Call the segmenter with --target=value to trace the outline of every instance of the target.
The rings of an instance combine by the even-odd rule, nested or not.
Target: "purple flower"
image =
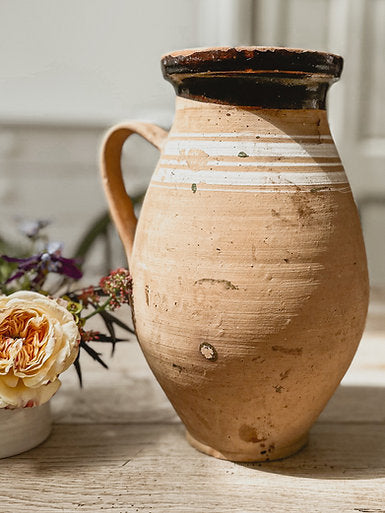
[[[61,254],[61,246],[57,243],[50,243],[45,251],[33,256],[22,258],[10,257],[2,254],[1,258],[8,262],[17,264],[17,268],[14,274],[11,275],[6,282],[7,284],[21,277],[26,273],[30,271],[36,272],[31,282],[36,285],[41,285],[49,272],[58,274],[77,280],[82,277],[82,273],[74,259],[65,258]]]

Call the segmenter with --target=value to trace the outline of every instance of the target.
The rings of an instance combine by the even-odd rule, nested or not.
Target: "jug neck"
[[[284,134],[289,137],[298,138],[298,142],[302,142],[302,138],[311,138],[312,142],[319,143],[326,137],[331,138],[326,110],[322,109],[263,109],[251,106],[247,107],[200,101],[177,97],[174,121],[169,135],[174,138],[176,133],[184,138],[192,136],[196,137],[200,134],[204,137],[208,134],[213,135],[219,140],[233,140],[241,136],[248,136],[252,141],[260,138],[275,138]]]
[[[188,50],[170,53],[162,58],[162,68],[165,79],[172,83],[178,96],[204,102],[210,102],[231,105],[258,107],[264,109],[325,109],[327,92],[330,85],[338,79],[341,73],[343,61],[338,55],[321,52],[284,48],[240,47],[238,48],[215,48]]]

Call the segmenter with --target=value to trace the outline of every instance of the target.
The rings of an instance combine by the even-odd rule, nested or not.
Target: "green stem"
[[[111,302],[111,298],[108,298],[106,301],[92,312],[83,318],[84,321],[86,321],[89,319],[105,310],[105,309],[109,304]]]

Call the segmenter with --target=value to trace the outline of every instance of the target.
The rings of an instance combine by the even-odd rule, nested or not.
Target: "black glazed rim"
[[[165,78],[172,81],[172,75],[179,74],[187,75],[192,74],[230,73],[249,74],[256,74],[261,73],[271,75],[288,74],[305,75],[314,74],[323,76],[326,80],[331,81],[337,80],[341,75],[343,64],[343,58],[335,54],[311,50],[276,47],[216,47],[211,48],[200,48],[176,51],[164,55],[161,60],[162,71]]]

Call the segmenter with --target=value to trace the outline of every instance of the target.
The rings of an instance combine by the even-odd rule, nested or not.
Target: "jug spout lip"
[[[232,73],[240,72],[253,74],[269,72],[275,74],[314,74],[336,79],[340,77],[343,65],[343,58],[338,55],[321,51],[295,48],[254,46],[241,46],[237,47],[218,47],[196,48],[173,51],[162,56],[161,61],[163,75],[167,78],[174,74],[227,72]]]
[[[338,80],[342,72],[343,58],[334,54],[312,50],[278,47],[240,47],[221,47],[186,49],[169,53],[161,58],[163,77],[173,85],[177,95],[183,97],[203,102],[211,102],[250,107],[288,109],[325,109],[326,94],[330,84]]]

